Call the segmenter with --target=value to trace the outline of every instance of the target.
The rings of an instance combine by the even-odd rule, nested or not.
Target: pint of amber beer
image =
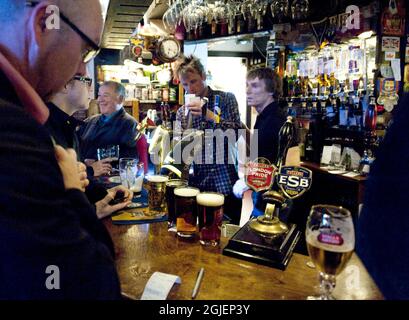
[[[157,212],[158,211],[165,211],[165,201],[166,183],[168,180],[167,176],[156,175],[146,176],[147,183],[146,188],[148,191],[148,203],[149,211]]]
[[[197,198],[199,225],[200,243],[205,246],[216,246],[219,244],[220,240],[221,231],[223,215],[224,195],[219,193],[209,192],[198,193]]]
[[[196,188],[190,187],[181,187],[174,190],[175,203],[176,221],[177,236],[184,238],[191,238],[195,237],[196,233],[197,219],[197,206],[196,197],[200,190]]]

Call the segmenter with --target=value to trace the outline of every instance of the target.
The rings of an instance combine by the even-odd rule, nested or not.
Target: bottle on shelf
[[[349,111],[345,104],[346,102],[345,97],[341,97],[340,99],[339,116],[339,126],[342,127],[347,127],[348,125],[348,111]]]
[[[359,167],[359,172],[361,176],[367,176],[370,172],[370,168],[374,160],[372,153],[370,149],[366,149],[364,152],[363,156],[360,160]]]

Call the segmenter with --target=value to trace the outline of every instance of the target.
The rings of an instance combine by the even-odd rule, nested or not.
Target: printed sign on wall
[[[385,36],[383,37],[382,38],[382,51],[389,52],[399,52],[400,48],[400,38],[398,37],[389,37]]]

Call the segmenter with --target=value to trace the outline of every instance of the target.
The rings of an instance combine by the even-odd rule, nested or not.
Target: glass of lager
[[[198,207],[199,229],[200,239],[200,243],[205,246],[216,246],[219,244],[220,240],[223,215],[224,195],[219,193],[209,192],[203,192],[198,194],[196,198]]]
[[[158,211],[161,212],[165,211],[165,197],[166,183],[168,180],[168,176],[156,175],[151,175],[146,177],[147,182],[146,187],[148,191],[148,202],[149,212],[152,211],[155,215]]]
[[[196,188],[190,187],[181,187],[174,190],[175,205],[176,219],[176,228],[178,236],[184,238],[194,238],[196,234],[197,218],[197,206],[196,197],[200,190]]]
[[[306,231],[306,242],[309,255],[319,272],[321,296],[317,297],[308,297],[309,300],[334,300],[332,293],[336,284],[336,276],[344,269],[350,258],[353,252],[355,244],[355,239],[354,228],[351,214],[346,208],[330,205],[314,205],[311,209],[307,222]]]

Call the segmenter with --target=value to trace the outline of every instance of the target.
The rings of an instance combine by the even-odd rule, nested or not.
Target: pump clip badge
[[[274,176],[277,169],[268,159],[264,158],[258,158],[254,161],[251,161],[246,164],[246,175],[245,173],[246,184],[254,191],[258,192],[270,189],[270,188],[274,181]]]
[[[312,180],[312,171],[308,169],[302,167],[290,166],[283,166],[277,176],[277,182],[280,188],[283,192],[288,198],[296,198],[300,196],[306,192],[311,186]]]

